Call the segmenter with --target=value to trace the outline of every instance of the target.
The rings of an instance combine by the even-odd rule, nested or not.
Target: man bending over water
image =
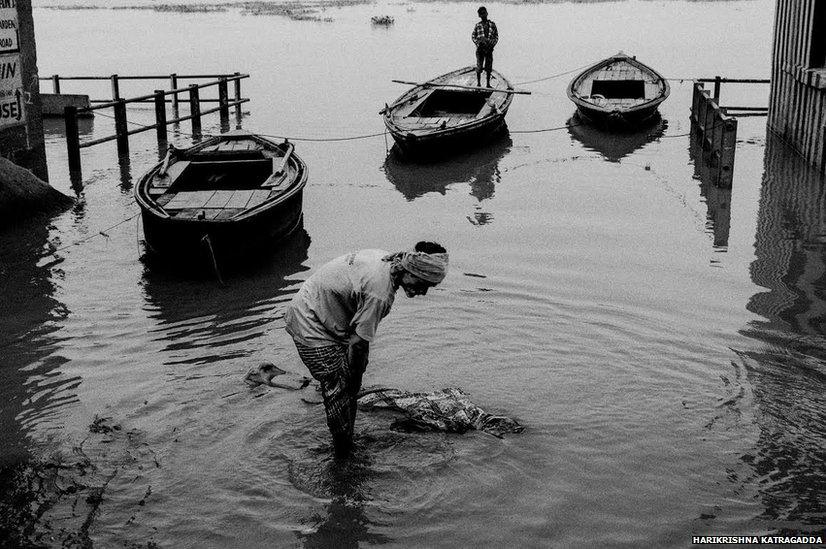
[[[390,254],[380,250],[364,250],[339,257],[326,264],[305,281],[287,308],[285,316],[286,330],[292,337],[301,358],[313,377],[320,382],[327,419],[336,455],[345,458],[351,450],[358,393],[368,361],[369,347],[379,323],[389,312],[394,300],[396,290],[401,287],[409,298],[424,294],[445,278],[449,256],[441,245],[431,242],[418,242],[413,251]]]

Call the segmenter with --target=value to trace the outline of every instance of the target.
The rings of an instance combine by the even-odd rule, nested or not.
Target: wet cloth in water
[[[365,410],[384,409],[398,411],[405,414],[405,419],[394,424],[398,427],[417,430],[435,430],[462,433],[472,429],[481,430],[499,437],[507,433],[518,433],[523,431],[524,427],[512,418],[490,414],[473,403],[465,392],[457,388],[447,388],[429,393],[413,393],[387,388],[361,390],[358,401],[359,407]]]
[[[296,346],[299,356],[315,379],[319,381],[326,413],[328,427],[334,437],[346,437],[348,440],[352,438],[356,411],[356,403],[353,397],[352,376],[348,361],[348,347],[344,345],[331,345],[323,347],[309,347],[296,342]]]

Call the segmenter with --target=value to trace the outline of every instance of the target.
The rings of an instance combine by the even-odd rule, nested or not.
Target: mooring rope
[[[533,80],[521,82],[516,83],[516,85],[522,86],[549,80],[563,76],[586,68],[592,65],[594,63],[591,63],[563,72],[540,78]]]

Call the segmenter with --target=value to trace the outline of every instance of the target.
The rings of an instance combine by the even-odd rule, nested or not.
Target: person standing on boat
[[[481,86],[481,74],[483,70],[486,72],[486,79],[487,87],[491,87],[490,83],[493,58],[493,50],[498,41],[498,31],[495,23],[488,19],[487,9],[483,6],[478,8],[477,13],[481,20],[476,23],[472,35],[472,40],[476,47],[476,64],[477,86]]]
[[[286,330],[293,339],[299,355],[313,377],[320,382],[328,425],[337,457],[346,457],[351,450],[356,411],[357,397],[368,360],[369,349],[379,323],[390,311],[397,290],[400,286],[409,298],[424,294],[444,279],[448,265],[448,255],[441,245],[431,242],[418,242],[413,251],[390,253],[380,250],[363,250],[338,257],[323,266],[305,281],[288,306],[285,314]]]

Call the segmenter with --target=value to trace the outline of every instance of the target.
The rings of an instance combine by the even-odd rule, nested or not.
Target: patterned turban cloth
[[[440,283],[446,276],[448,264],[448,253],[436,253],[430,254],[422,252],[404,252],[401,257],[400,264],[403,268],[411,274],[434,285]]]

